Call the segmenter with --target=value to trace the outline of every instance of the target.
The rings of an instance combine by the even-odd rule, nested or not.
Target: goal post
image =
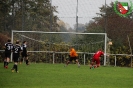
[[[20,37],[15,36],[14,37],[15,33],[21,37],[19,38],[23,37],[27,38],[33,41],[40,42],[43,44],[47,45],[46,46],[45,48],[48,46],[48,48],[50,43],[51,44],[56,44],[57,42],[54,41],[58,41],[58,45],[60,44],[64,44],[63,45],[59,47],[66,47],[68,44],[68,43],[65,43],[69,41],[70,41],[68,36],[67,35],[71,36],[72,35],[77,36],[79,37],[75,37],[72,41],[74,40],[80,42],[81,42],[81,43],[77,45],[75,43],[75,46],[80,46],[80,48],[83,48],[79,45],[82,44],[84,44],[84,42],[82,42],[82,39],[85,35],[100,35],[104,36],[104,42],[103,40],[104,46],[104,64],[102,65],[106,66],[106,58],[107,42],[107,34],[105,33],[87,33],[71,32],[52,32],[36,31],[20,31],[12,30],[11,40],[13,44],[16,39],[20,40],[22,40],[18,38]],[[57,52],[49,49],[45,49],[47,50],[49,51],[41,50],[44,52]],[[39,36],[42,35],[41,37],[36,37],[36,39],[30,37],[32,36]],[[87,45],[82,46],[85,48],[89,46],[90,45],[85,46]],[[66,41],[63,43],[62,43],[62,39]],[[56,48],[58,47],[50,46],[50,47],[55,48]],[[81,53],[85,53],[88,51],[82,51],[83,52]],[[70,45],[73,45],[71,44],[69,42],[69,46]],[[81,51],[77,51],[77,53],[80,52],[81,52]],[[61,48],[58,52],[60,51],[61,53]],[[34,34],[38,34],[39,35],[34,35]],[[41,39],[45,39],[46,40],[41,40]],[[52,42],[49,42],[50,39]],[[29,34],[30,36],[29,38],[28,36]],[[12,59],[11,57],[11,61],[12,63]],[[27,50],[30,52],[32,51]],[[41,45],[38,46],[41,47]],[[81,40],[79,40],[80,38]],[[38,51],[37,49],[36,51]]]

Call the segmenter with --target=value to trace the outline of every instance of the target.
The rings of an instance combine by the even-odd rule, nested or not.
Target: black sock
[[[6,66],[8,66],[9,62],[6,62]]]
[[[4,61],[4,68],[6,65],[6,61]]]
[[[5,66],[8,66],[8,62],[5,62]]]
[[[18,66],[16,64],[16,73],[18,70]]]
[[[23,58],[21,58],[21,62],[23,62]]]
[[[15,70],[17,73],[18,70],[17,65],[14,65]]]
[[[16,69],[15,68],[15,65],[14,63],[12,70]]]
[[[26,60],[26,65],[28,65],[28,60]]]

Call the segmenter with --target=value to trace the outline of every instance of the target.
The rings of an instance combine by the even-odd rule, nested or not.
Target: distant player
[[[80,64],[78,60],[78,54],[77,54],[75,49],[72,47],[71,46],[70,51],[69,59],[66,63],[66,66],[71,62],[74,60],[78,65],[79,68],[80,66]]]
[[[18,74],[18,60],[20,56],[21,48],[20,44],[19,46],[19,41],[16,41],[16,45],[13,46],[13,56],[14,64],[12,70],[13,73],[14,71],[15,70]]]
[[[8,68],[8,66],[10,59],[11,54],[13,46],[13,43],[12,45],[10,38],[9,40],[8,38],[7,43],[5,43],[5,55],[4,64],[4,68]]]
[[[25,41],[23,41],[22,50],[22,54],[21,52],[22,56],[21,62],[24,60],[26,60],[26,65],[30,65],[29,64],[27,53],[27,42]]]
[[[90,67],[90,70],[93,66],[95,68],[100,67],[100,58],[103,54],[104,56],[104,51],[103,53],[101,49],[99,50],[93,55],[92,60]],[[96,64],[96,65],[93,64],[97,63]]]

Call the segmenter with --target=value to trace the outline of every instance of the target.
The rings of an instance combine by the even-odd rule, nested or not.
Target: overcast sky
[[[78,0],[78,14],[77,14],[79,18],[78,19],[78,23],[83,23],[81,24],[89,23],[89,22],[92,18],[97,16],[96,13],[99,13],[99,7],[102,7],[102,5],[105,5],[105,0]],[[61,20],[62,20],[66,23],[68,23],[72,28],[75,23],[76,25],[76,14],[77,0],[52,0],[52,5],[54,6],[58,6],[57,11],[60,13],[56,14]],[[112,2],[115,2],[116,0],[106,0],[106,4],[108,5]],[[118,0],[120,2],[128,2],[128,4],[130,0]],[[133,0],[131,0],[132,1],[133,3]]]

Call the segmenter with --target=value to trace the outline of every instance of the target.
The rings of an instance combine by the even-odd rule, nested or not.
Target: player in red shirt
[[[104,56],[104,51],[103,53],[101,49],[99,50],[93,55],[92,60],[90,67],[90,70],[93,66],[95,68],[100,66],[100,58],[103,54]],[[95,67],[94,64],[94,63],[96,63]]]

